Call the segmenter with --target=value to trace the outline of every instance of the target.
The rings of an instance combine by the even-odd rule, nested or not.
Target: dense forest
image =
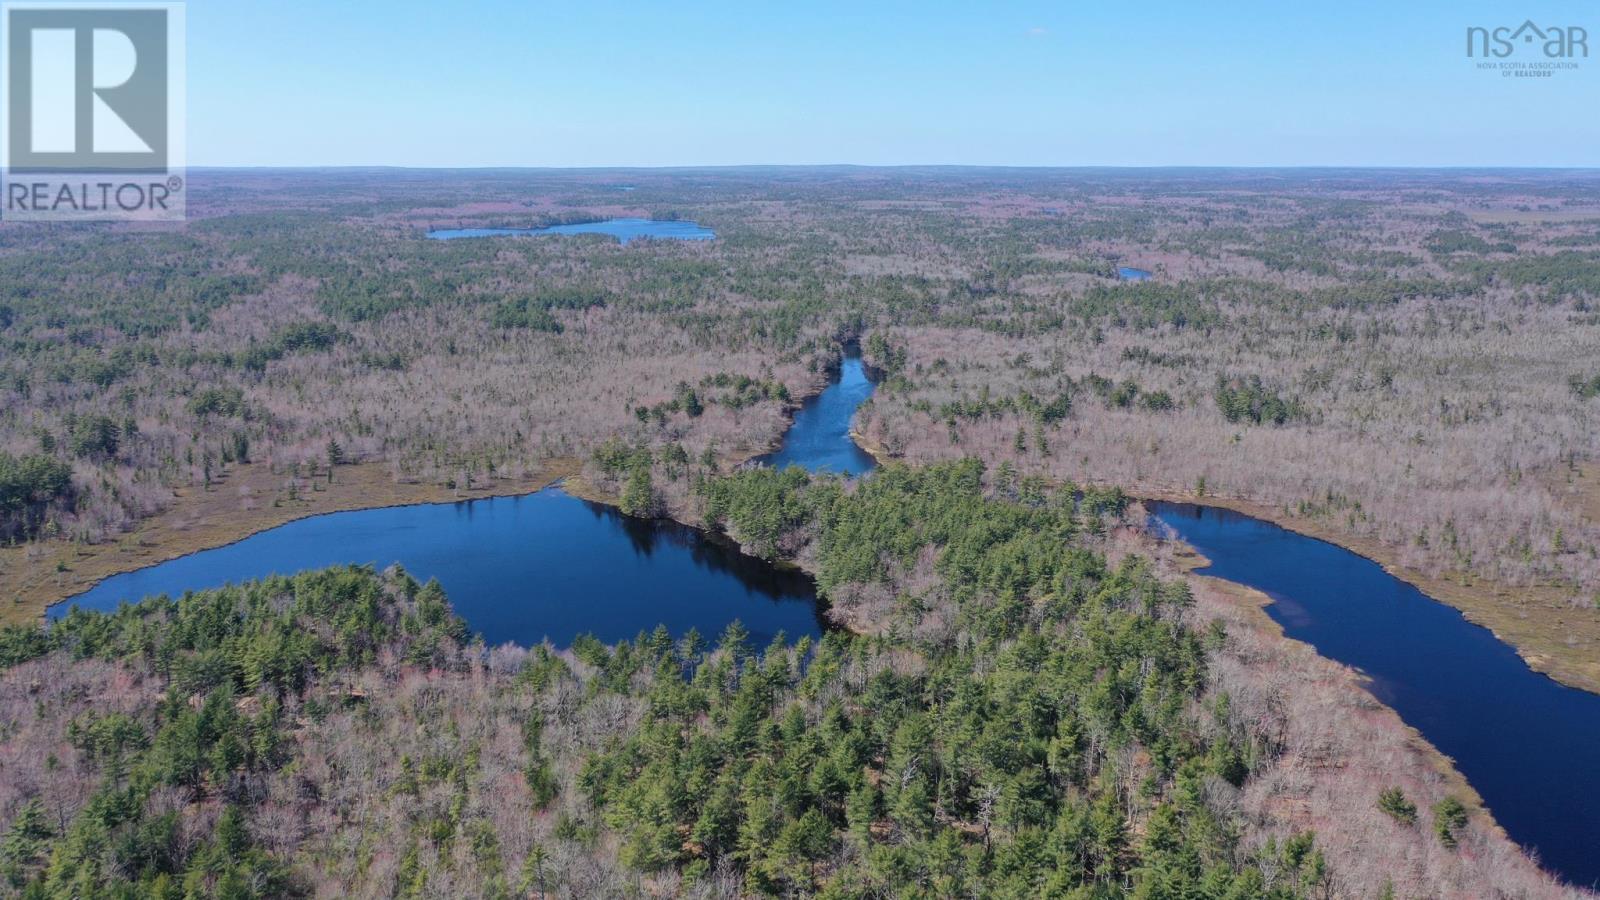
[[[1600,179],[1586,172],[818,170],[196,172],[184,225],[0,227],[0,622],[0,894],[31,896],[362,896],[1299,897],[1568,896],[1495,829],[1462,781],[1345,673],[1270,630],[1252,597],[1205,580],[1141,532],[1137,497],[1202,498],[1359,549],[1466,612],[1565,682],[1600,691]],[[221,542],[315,511],[528,490],[562,474],[639,517],[670,516],[724,533],[750,553],[814,576],[835,629],[819,641],[751,646],[747,635],[645,634],[614,646],[481,647],[438,589],[394,570],[334,569],[39,624],[44,607],[105,574]],[[881,382],[853,423],[859,442],[888,464],[861,483],[751,468],[855,341]],[[717,233],[709,242],[563,236],[433,241],[430,229],[566,224],[616,216],[693,220]]]
[[[1265,834],[1237,802],[1243,788],[1287,748],[1216,689],[1209,661],[1230,638],[1223,623],[1197,616],[1189,588],[1135,555],[1112,563],[1100,548],[1127,501],[1115,492],[1021,492],[971,459],[916,471],[892,466],[860,484],[767,469],[699,482],[705,513],[741,540],[800,549],[828,597],[848,598],[885,585],[897,593],[874,630],[753,648],[737,623],[713,640],[658,631],[610,647],[582,638],[570,649],[486,647],[470,638],[440,590],[396,570],[334,569],[129,605],[112,614],[76,611],[48,626],[13,626],[0,633],[0,709],[3,713],[0,874],[21,896],[607,896],[1038,897],[1250,898],[1347,896],[1350,885],[1323,855],[1313,829]],[[1451,854],[1473,825],[1460,805],[1422,813],[1394,786],[1367,801],[1393,818],[1390,828]]]

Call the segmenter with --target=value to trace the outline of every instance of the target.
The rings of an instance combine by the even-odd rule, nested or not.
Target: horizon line
[[[550,172],[751,170],[756,169],[847,169],[880,170],[937,169],[1043,171],[1497,171],[1600,172],[1600,163],[1579,165],[1479,164],[1180,164],[1146,165],[1084,164],[1041,165],[969,163],[721,163],[712,164],[614,165],[490,165],[296,164],[192,165],[184,168],[189,171],[392,171],[447,172],[536,171]]]

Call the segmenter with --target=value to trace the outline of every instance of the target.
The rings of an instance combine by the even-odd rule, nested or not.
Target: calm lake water
[[[1600,696],[1566,687],[1529,669],[1510,647],[1457,612],[1384,571],[1380,565],[1342,548],[1230,511],[1188,504],[1150,503],[1153,518],[1213,561],[1200,572],[1261,589],[1275,601],[1266,610],[1290,636],[1312,644],[1322,655],[1362,670],[1371,680],[1368,689],[1454,761],[1513,839],[1538,853],[1546,868],[1576,883],[1590,886],[1600,879]]]
[[[791,637],[820,634],[811,581],[775,569],[679,524],[633,519],[551,488],[528,496],[328,514],[287,524],[231,545],[111,578],[68,602],[105,610],[124,600],[342,563],[400,563],[419,578],[438,577],[460,615],[490,643],[552,641],[562,646],[586,631],[609,643],[664,624],[679,636],[692,627],[711,639],[737,619],[763,644],[781,629]],[[1534,672],[1489,632],[1352,552],[1237,513],[1189,504],[1152,503],[1152,519],[1213,560],[1203,572],[1260,589],[1275,600],[1267,611],[1292,636],[1369,675],[1371,691],[1454,760],[1513,838],[1538,853],[1548,869],[1578,884],[1594,884],[1600,872],[1600,696],[1564,687]],[[834,382],[799,410],[781,448],[760,461],[858,475],[871,471],[875,462],[848,437],[851,418],[875,387],[856,350],[849,351]]]
[[[779,449],[755,460],[779,468],[796,465],[811,471],[824,471],[855,476],[869,471],[876,465],[873,457],[856,445],[848,433],[856,409],[873,393],[875,383],[861,360],[859,348],[848,348],[842,361],[837,379],[819,394],[807,400],[795,415],[792,425]]]
[[[514,228],[483,228],[439,229],[428,232],[428,238],[440,240],[505,236],[567,235],[577,234],[602,234],[614,237],[623,245],[640,238],[691,240],[709,240],[715,237],[714,231],[691,221],[654,220],[634,218],[622,218],[602,221],[520,229]]]
[[[1118,266],[1118,277],[1125,281],[1143,281],[1152,278],[1152,272],[1143,269],[1130,267],[1122,267]]]
[[[52,618],[74,605],[109,611],[121,602],[340,564],[400,564],[418,579],[438,578],[459,615],[492,646],[509,641],[529,646],[546,638],[563,647],[585,631],[606,642],[629,639],[662,623],[676,636],[695,628],[712,640],[736,619],[749,630],[756,645],[766,644],[780,629],[792,639],[821,633],[814,586],[807,576],[772,567],[692,528],[674,522],[639,520],[550,488],[531,495],[334,513],[295,521],[234,543],[113,577],[49,610]],[[781,449],[769,458],[778,464],[853,474],[869,471],[874,462],[848,438],[849,419],[874,388],[856,349],[851,349],[828,388],[802,405]]]
[[[458,614],[492,646],[509,641],[529,646],[547,637],[561,647],[585,631],[609,643],[653,629],[659,622],[680,637],[693,626],[711,641],[736,619],[751,632],[753,645],[762,646],[781,630],[791,638],[820,635],[813,585],[806,576],[777,569],[675,522],[638,520],[551,488],[530,495],[335,513],[298,520],[231,544],[114,577],[50,610],[53,618],[71,604],[105,610],[125,601],[163,593],[178,596],[184,591],[345,563],[401,564],[418,579],[438,578]]]

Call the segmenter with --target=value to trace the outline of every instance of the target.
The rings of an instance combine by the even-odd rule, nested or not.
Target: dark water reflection
[[[1288,635],[1313,645],[1321,655],[1361,669],[1370,679],[1369,690],[1454,761],[1513,839],[1537,852],[1546,868],[1576,883],[1590,885],[1600,878],[1600,696],[1564,686],[1531,670],[1511,648],[1453,608],[1437,602],[1369,560],[1341,548],[1238,513],[1190,504],[1150,503],[1153,518],[1212,560],[1201,572],[1260,589],[1275,601],[1266,610]]]
[[[73,605],[105,610],[127,601],[345,563],[400,564],[420,579],[438,578],[458,614],[489,643],[536,643],[545,637],[562,646],[586,631],[609,643],[664,625],[676,636],[694,628],[710,639],[737,619],[760,645],[781,631],[792,639],[821,633],[814,586],[807,576],[749,557],[721,539],[674,522],[636,519],[552,488],[527,496],[334,513],[295,521],[234,543],[113,577],[51,609],[52,618]],[[833,384],[803,405],[781,449],[765,461],[856,475],[870,470],[875,462],[848,437],[850,418],[875,387],[856,350],[849,351]]]
[[[342,563],[401,564],[419,579],[438,578],[457,612],[492,645],[508,641],[531,645],[547,637],[562,646],[586,631],[609,643],[664,624],[676,636],[694,628],[712,639],[737,619],[763,644],[781,630],[791,638],[820,634],[813,585],[804,575],[774,568],[692,528],[673,522],[635,519],[552,488],[526,496],[343,512],[298,520],[231,544],[114,577],[50,610],[57,616],[70,604],[103,610],[152,594],[170,594]]]

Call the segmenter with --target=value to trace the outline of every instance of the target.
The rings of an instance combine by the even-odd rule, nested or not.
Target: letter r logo
[[[148,8],[6,7],[4,20],[10,169],[18,171],[160,171],[168,165],[168,11]]]

